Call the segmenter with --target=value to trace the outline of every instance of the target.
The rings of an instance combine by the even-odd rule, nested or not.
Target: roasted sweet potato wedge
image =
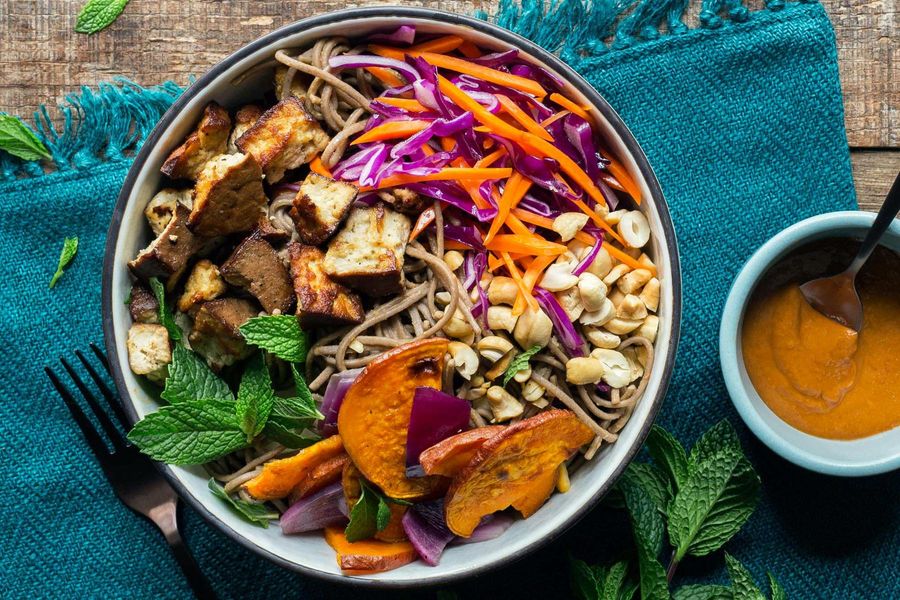
[[[503,430],[505,426],[487,426],[466,431],[447,438],[422,452],[419,457],[422,467],[426,474],[453,477],[471,461],[478,449],[490,438],[496,435]]]
[[[338,417],[338,430],[344,442],[347,453],[366,479],[376,485],[389,497],[403,499],[420,499],[434,494],[441,484],[439,477],[406,478],[406,442],[414,392],[417,387],[440,387],[445,354],[448,347],[448,340],[435,338],[422,340],[398,347],[381,355],[366,367],[346,393]]]
[[[337,552],[337,564],[346,574],[367,574],[390,570],[413,562],[417,556],[415,549],[410,542],[387,542],[375,540],[366,540],[350,543],[346,538],[342,527],[329,527],[325,529],[325,541]]]
[[[581,446],[591,441],[594,433],[571,412],[566,410],[548,410],[512,425],[485,441],[472,460],[453,480],[445,499],[445,517],[449,529],[457,535],[468,538],[483,517],[511,506],[515,507],[527,517],[534,513],[551,494],[559,465]]]
[[[292,504],[298,500],[315,492],[325,487],[330,484],[340,480],[344,465],[350,461],[349,456],[345,452],[326,460],[314,467],[309,473],[291,492],[289,499]]]
[[[313,469],[321,463],[342,453],[343,445],[340,436],[336,435],[320,441],[302,450],[297,454],[291,457],[270,462],[266,464],[260,474],[246,483],[244,487],[248,493],[256,499],[264,501],[285,498],[302,481],[306,478]]]
[[[402,525],[402,519],[409,506],[389,502],[388,505],[390,509],[391,516],[387,526],[382,530],[377,532],[374,537],[378,540],[386,542],[395,542],[406,541],[408,538]]]

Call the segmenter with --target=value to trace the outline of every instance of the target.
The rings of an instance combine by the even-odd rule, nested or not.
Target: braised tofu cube
[[[258,311],[250,301],[237,298],[221,298],[202,304],[195,316],[194,326],[189,338],[192,349],[205,357],[210,366],[216,369],[232,364],[249,356],[253,350],[246,343],[239,329],[247,320],[258,315]]]
[[[275,225],[267,214],[262,215],[254,232],[259,237],[260,237],[274,246],[279,246],[291,240],[291,232],[283,230]]]
[[[417,215],[433,202],[433,201],[407,188],[398,187],[392,189],[386,194],[387,200],[395,210],[408,215]]]
[[[218,267],[206,258],[196,263],[186,281],[183,292],[177,303],[178,310],[184,313],[193,314],[200,305],[224,295],[227,290],[227,286],[219,271]]]
[[[172,355],[168,333],[165,327],[158,324],[135,323],[129,328],[126,344],[129,360],[129,365],[134,374],[146,376],[150,380],[157,383],[163,383],[167,377],[168,367],[172,360]]]
[[[236,112],[234,126],[228,138],[227,151],[230,155],[241,151],[236,147],[236,142],[259,118],[262,114],[262,110],[257,105],[245,105]]]
[[[137,281],[132,286],[128,304],[132,321],[136,323],[155,324],[159,323],[159,306],[155,296],[147,287]]]
[[[154,235],[159,235],[168,224],[174,214],[176,207],[180,204],[188,208],[192,206],[192,189],[177,190],[172,188],[164,188],[155,195],[145,207],[144,214],[153,231]]]
[[[357,196],[358,188],[353,184],[334,180],[311,172],[303,182],[293,201],[290,213],[301,241],[309,245],[320,245],[333,235],[349,212]]]
[[[188,136],[183,143],[171,153],[161,168],[161,172],[173,179],[185,179],[196,180],[208,162],[214,157],[226,151],[228,137],[231,129],[231,120],[227,110],[215,103],[210,103],[205,109],[197,129]]]
[[[251,154],[223,154],[211,160],[201,174],[195,187],[193,205],[189,221],[190,228],[199,235],[210,237],[250,231],[257,225],[267,203],[262,184],[262,172],[259,164]]]
[[[140,252],[135,259],[128,263],[131,270],[136,276],[145,280],[153,277],[178,279],[185,269],[193,256],[204,249],[208,242],[197,237],[187,226],[190,213],[189,209],[178,203],[173,217],[156,239],[146,248]]]
[[[292,243],[288,246],[291,272],[297,303],[297,315],[302,326],[307,327],[328,324],[349,324],[362,322],[364,314],[359,296],[329,278],[323,270],[324,253],[318,248],[297,243]]]
[[[382,296],[398,292],[402,289],[403,269],[405,249],[409,237],[411,224],[409,218],[379,202],[373,207],[356,206],[352,209],[345,225],[329,243],[324,263],[324,270],[333,280],[372,296]]]
[[[307,113],[300,99],[292,96],[282,100],[263,114],[235,143],[241,152],[252,154],[261,165],[269,183],[274,184],[283,178],[285,171],[297,168],[311,160],[327,145],[329,138],[315,119]]]
[[[293,304],[293,291],[286,266],[270,244],[256,235],[252,235],[240,243],[220,268],[223,279],[232,285],[243,289],[255,297],[265,311],[271,314],[287,314]]]

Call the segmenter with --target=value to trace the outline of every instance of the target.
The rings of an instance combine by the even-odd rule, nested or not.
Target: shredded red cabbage
[[[481,234],[477,227],[473,225],[466,226],[446,224],[443,229],[444,237],[453,240],[465,245],[471,249],[482,252],[485,251]]]
[[[443,137],[453,135],[464,129],[471,128],[474,124],[474,116],[470,113],[464,113],[451,119],[439,118],[430,123],[426,128],[395,145],[390,152],[391,158],[397,158],[408,154],[415,150],[420,149],[422,145],[435,136]]]
[[[591,248],[587,255],[579,262],[573,270],[572,274],[577,276],[580,275],[588,269],[594,261],[603,243],[603,235],[597,237],[595,243]]]
[[[571,356],[584,356],[584,341],[553,294],[539,286],[535,286],[532,291],[535,298],[552,321],[561,343]]]
[[[399,60],[385,57],[370,55],[359,55],[343,54],[334,56],[329,59],[329,66],[333,69],[337,70],[349,68],[380,67],[392,69],[396,71],[409,82],[413,82],[417,80],[419,76],[416,70],[406,63]]]

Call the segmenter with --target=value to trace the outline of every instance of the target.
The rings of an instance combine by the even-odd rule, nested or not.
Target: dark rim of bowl
[[[617,113],[593,87],[561,60],[526,38],[488,22],[471,17],[437,10],[409,7],[385,6],[347,9],[306,18],[284,26],[248,44],[215,65],[188,88],[170,107],[144,142],[127,175],[117,200],[108,231],[104,262],[102,306],[104,338],[113,378],[129,418],[134,424],[138,417],[130,398],[116,350],[116,340],[112,315],[112,273],[117,266],[114,254],[122,218],[138,174],[144,166],[150,152],[190,99],[237,62],[285,37],[309,28],[333,24],[340,21],[379,17],[406,17],[465,27],[491,35],[526,52],[551,67],[588,98],[609,122],[633,157],[646,181],[659,214],[668,250],[671,256],[671,280],[673,288],[671,336],[660,388],[652,402],[650,412],[635,442],[605,484],[563,525],[515,555],[461,573],[420,580],[399,581],[362,579],[329,573],[291,562],[251,542],[208,511],[204,505],[190,494],[175,476],[169,465],[157,463],[157,467],[184,500],[206,520],[239,544],[285,568],[332,582],[370,588],[408,588],[440,585],[474,577],[518,560],[555,540],[587,514],[612,487],[639,451],[661,407],[672,372],[679,338],[682,300],[680,263],[674,227],[658,181],[642,149]]]

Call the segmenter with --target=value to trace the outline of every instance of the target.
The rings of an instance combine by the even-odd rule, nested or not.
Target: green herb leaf
[[[288,362],[295,363],[301,363],[305,361],[307,349],[306,335],[302,330],[296,317],[292,315],[270,315],[251,318],[239,328],[241,332],[247,342],[263,349]]]
[[[653,465],[646,463],[639,463],[633,462],[628,467],[624,476],[636,479],[643,486],[661,515],[665,516],[668,504],[672,496],[672,490],[671,485],[666,476],[662,471]]]
[[[771,594],[771,600],[787,600],[787,596],[786,592],[782,586],[775,578],[771,572],[768,572],[767,575],[769,581]]]
[[[391,510],[389,505],[383,496],[378,495],[378,505],[376,519],[376,528],[378,531],[382,531],[388,526],[391,516]]]
[[[312,420],[320,420],[324,418],[319,409],[304,379],[293,364],[292,368],[297,396],[288,398],[276,397],[273,413],[284,419],[294,421],[296,426],[308,426]]]
[[[173,350],[172,361],[168,369],[168,375],[161,397],[173,405],[184,402],[212,400],[225,403],[234,402],[234,397],[227,384],[212,372],[205,362],[198,355],[181,345],[175,345]]]
[[[0,149],[26,161],[35,161],[42,158],[50,159],[51,155],[45,146],[28,126],[18,118],[11,115],[0,113]]]
[[[350,519],[345,531],[345,536],[349,542],[355,542],[373,537],[378,530],[378,514],[380,507],[380,498],[365,481],[360,480],[361,488],[361,496],[350,512]]]
[[[89,0],[78,14],[75,27],[75,31],[79,33],[92,34],[97,32],[105,28],[114,22],[124,9],[129,0]]]
[[[633,597],[635,589],[634,585],[626,581],[628,566],[627,561],[621,561],[612,565],[607,573],[603,583],[602,592],[600,596],[601,600],[629,600]]]
[[[676,549],[675,560],[681,560],[686,554],[704,556],[720,548],[742,527],[754,510],[757,503],[760,484],[759,478],[741,451],[729,444],[706,458],[697,466],[692,465],[688,479],[670,504],[668,531],[671,542]],[[711,450],[705,450],[702,456],[707,456]]]
[[[726,552],[725,557],[727,570],[732,583],[732,596],[734,600],[766,600],[765,596],[762,592],[756,585],[749,571],[736,559]]]
[[[703,434],[697,441],[691,450],[689,461],[689,470],[697,468],[700,464],[713,455],[726,448],[730,448],[735,450],[739,453],[743,454],[736,432],[728,420],[721,420]]]
[[[273,412],[266,423],[262,433],[270,440],[292,449],[300,449],[305,448],[314,444],[322,438],[308,434],[298,433],[293,425],[290,421],[285,421]]]
[[[269,521],[279,519],[278,512],[271,510],[264,505],[259,503],[245,501],[239,498],[234,498],[225,492],[223,487],[218,484],[215,479],[210,478],[208,485],[209,489],[213,495],[225,501],[232,510],[246,521],[268,529]]]
[[[532,357],[541,350],[541,346],[536,345],[515,356],[506,370],[503,377],[502,386],[505,387],[514,376],[520,371],[526,370],[529,366],[529,362]]]
[[[246,446],[246,437],[239,427],[234,411],[234,404],[215,401],[192,401],[163,407],[145,417],[134,426],[127,437],[143,452],[155,460],[177,465],[202,464]]]
[[[683,586],[675,591],[672,596],[672,600],[732,600],[733,598],[731,589],[725,586],[719,585],[714,585],[701,584],[697,585],[689,585]]]
[[[241,428],[247,436],[248,443],[262,431],[268,419],[273,407],[275,397],[269,372],[261,353],[256,353],[247,363],[241,380],[235,405],[236,415]]]
[[[651,456],[658,466],[663,469],[668,476],[674,489],[678,490],[684,483],[688,474],[688,461],[686,452],[682,445],[669,433],[661,427],[654,425],[651,430],[647,440],[647,448]]]
[[[668,585],[665,570],[657,558],[661,549],[665,527],[662,517],[648,492],[637,478],[625,476],[620,484],[631,521],[637,550],[641,599],[646,600],[668,600],[669,596]]]
[[[176,323],[172,315],[168,310],[166,306],[165,291],[165,286],[156,278],[154,277],[149,279],[149,284],[157,301],[159,314],[160,322],[166,329],[172,342],[179,341],[182,339],[182,332],[180,328]]]
[[[589,565],[583,561],[570,556],[569,560],[571,585],[576,597],[580,600],[600,600],[603,589],[603,584],[607,570],[601,566],[593,566]]]
[[[69,265],[76,255],[78,247],[78,237],[65,237],[61,254],[58,261],[58,266],[49,283],[49,287],[53,288],[59,279],[64,273],[64,269]]]

